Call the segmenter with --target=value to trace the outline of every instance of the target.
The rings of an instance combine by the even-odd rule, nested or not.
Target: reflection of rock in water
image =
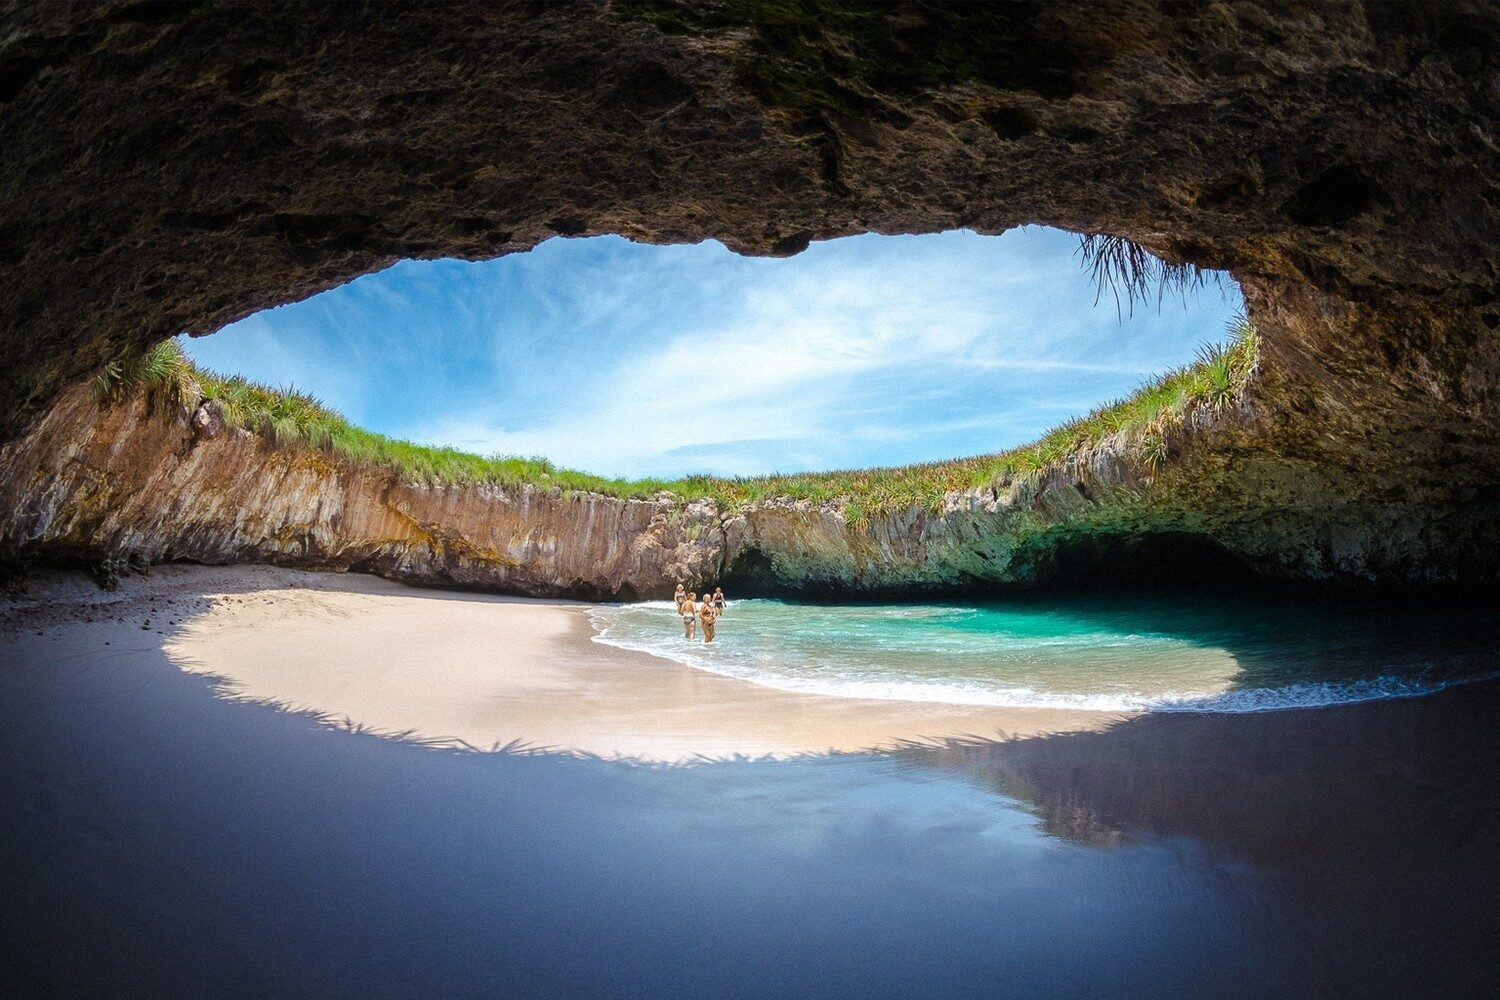
[[[1233,715],[1164,714],[1135,717],[1102,731],[1002,742],[971,740],[901,750],[908,761],[966,775],[1037,809],[1050,833],[1087,844],[1106,845],[1144,837],[1198,839],[1212,850],[1275,871],[1310,893],[1384,891],[1441,899],[1462,938],[1461,914],[1472,920],[1474,929],[1494,925],[1500,893],[1500,871],[1489,861],[1500,848],[1500,814],[1493,791],[1500,783],[1500,746],[1491,735],[1500,712],[1500,682],[1478,682],[1421,698],[1381,701],[1313,710]]]
[[[936,752],[942,767],[967,773],[1004,795],[1018,800],[1034,809],[1041,819],[1044,830],[1053,835],[1092,846],[1109,847],[1124,843],[1128,836],[1126,830],[1111,823],[1091,795],[1069,786],[1040,787],[1019,769],[1003,761],[985,760],[981,762],[970,759],[972,750],[986,745],[954,743]]]
[[[1489,956],[1500,929],[1500,821],[1500,745],[1492,736],[1500,714],[1500,682],[1480,682],[1425,697],[1302,711],[1241,715],[1154,715],[1123,721],[1109,730],[1005,742],[968,741],[900,751],[907,760],[967,776],[1036,809],[1048,833],[1104,850],[1127,843],[1200,843],[1215,865],[1253,864],[1284,887],[1294,918],[1285,928],[1329,982],[1378,982],[1394,996],[1493,996]]]

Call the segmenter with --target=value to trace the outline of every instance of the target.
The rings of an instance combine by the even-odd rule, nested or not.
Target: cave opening
[[[912,466],[1014,450],[1197,361],[1229,336],[1245,309],[1238,287],[1223,274],[1167,266],[1126,241],[1083,242],[1063,230],[1032,226],[989,237],[960,230],[921,236],[862,236],[815,242],[792,258],[742,258],[718,243],[654,246],[612,237],[549,240],[532,251],[483,262],[407,261],[303,301],[252,315],[207,338],[178,338],[199,369],[287,392],[384,437],[484,456],[507,456],[541,480],[568,485],[569,469],[617,483],[673,484],[692,477],[737,478]],[[294,406],[289,412],[273,435],[296,436]],[[1146,287],[1153,264],[1161,267],[1163,287]],[[235,391],[214,377],[208,395]]]
[[[0,172],[7,192],[0,293],[0,560],[87,561],[116,595],[52,579],[36,608],[0,607],[0,763],[13,951],[6,995],[78,992],[410,993],[982,993],[1011,982],[1039,996],[1396,993],[1484,996],[1494,991],[1496,619],[1448,598],[1342,608],[1326,598],[1344,584],[1500,591],[1500,4],[954,2],[591,0],[581,3],[338,4],[0,0]],[[611,291],[606,269],[580,270],[576,294],[410,297],[390,280],[460,285],[630,238],[653,252],[794,255],[733,264],[768,274],[752,302],[725,289],[620,278],[634,327],[570,301]],[[958,293],[1005,290],[1006,267],[969,268],[932,293],[936,268],[912,252],[856,289],[837,274],[790,276],[841,246],[1016,237],[1030,223],[1055,225],[1063,256],[1024,321],[956,323]],[[1194,264],[1233,272],[1222,307],[1255,321],[1227,340],[1221,318],[1139,306],[1143,277],[1193,281]],[[698,641],[665,601],[677,580],[732,590],[716,642]],[[899,320],[820,323],[841,295],[893,318],[878,296],[906,291]],[[1304,585],[1308,599],[1253,594],[1245,569]],[[1188,585],[1165,601],[1141,591],[1161,576]],[[1085,301],[1092,335],[1057,335]],[[764,323],[708,322],[723,303]],[[681,326],[645,314],[641,301],[675,306]],[[1083,582],[1106,594],[1018,593]],[[1097,292],[1090,262],[1125,285]],[[559,596],[630,605],[564,607]]]
[[[619,235],[665,246],[714,239],[740,253],[817,255],[837,237],[860,233],[1008,232],[1034,222],[1125,238],[1170,260],[1233,270],[1260,335],[1255,380],[1232,420],[1223,386],[1207,385],[1189,421],[1142,431],[1114,496],[1078,464],[1098,454],[1048,452],[1033,512],[1043,524],[1106,508],[1210,535],[1260,563],[1311,578],[1494,582],[1497,352],[1490,191],[1483,58],[1493,27],[1484,17],[1405,17],[1356,5],[1323,19],[1297,11],[1225,25],[1219,8],[1174,7],[1162,17],[1085,5],[996,13],[981,5],[846,11],[615,3],[460,14],[417,7],[362,21],[211,4],[99,18],[88,5],[21,16],[3,112],[15,193],[4,307],[15,346],[0,374],[0,436],[8,461],[6,545],[76,544],[89,551],[280,553],[280,528],[242,537],[240,524],[200,517],[169,538],[137,537],[106,508],[171,484],[176,512],[196,498],[184,464],[226,446],[198,444],[244,412],[207,413],[161,435],[151,483],[100,442],[97,483],[41,447],[80,453],[62,418],[89,420],[86,382],[180,332],[205,334],[275,304],[307,299],[361,274],[365,290],[398,260],[519,258],[555,236]],[[266,382],[300,384],[362,427],[435,446],[415,449],[312,420],[310,400],[260,404],[243,464],[280,476],[283,444],[306,443],[336,459],[379,453],[408,481],[481,481],[497,470],[456,451],[535,453],[595,475],[569,478],[542,461],[498,470],[508,478],[650,495],[639,476],[895,467],[1006,448],[1024,435],[977,419],[966,441],[908,422],[906,438],[869,442],[867,412],[793,413],[775,433],[742,434],[752,420],[741,400],[677,393],[698,408],[669,418],[611,405],[548,439],[511,418],[452,437],[413,421],[388,423],[300,372],[272,372]],[[552,409],[576,414],[601,400],[596,340],[561,345],[540,368],[579,389]],[[372,395],[434,412],[458,393],[427,394],[401,350],[435,339],[361,340],[405,379]],[[661,428],[706,428],[717,448],[734,436],[741,454],[704,453],[702,440],[666,440]],[[808,425],[863,455],[787,446]],[[992,576],[1004,552],[981,547],[963,571]],[[728,337],[681,362],[695,373],[708,353],[729,369]],[[1100,340],[1094,362],[1129,360],[1118,336]],[[242,329],[194,343],[208,350],[251,342]],[[842,511],[851,527],[881,524],[862,504]],[[347,375],[357,352],[335,352],[322,371]],[[100,427],[144,438],[118,409]],[[425,524],[388,528],[432,548]],[[795,383],[780,395],[795,404],[820,396]],[[199,402],[189,372],[174,403]],[[1196,329],[1176,342],[1185,350],[1217,331]],[[1266,60],[1225,55],[1249,40]],[[1056,413],[1060,423],[1119,392]],[[896,501],[942,495],[900,488]],[[990,493],[1017,493],[1000,475]],[[558,449],[592,442],[592,456]],[[351,485],[325,469],[333,492]],[[148,57],[169,70],[142,75]]]

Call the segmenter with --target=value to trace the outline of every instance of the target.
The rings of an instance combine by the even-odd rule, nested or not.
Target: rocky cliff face
[[[0,440],[26,433],[62,391],[113,358],[179,332],[207,333],[247,313],[308,295],[405,257],[484,257],[527,249],[549,236],[613,232],[657,243],[719,238],[742,252],[792,254],[812,239],[859,232],[999,231],[1028,221],[1129,238],[1170,259],[1230,269],[1243,285],[1263,349],[1254,426],[1226,426],[1203,475],[1182,486],[1215,532],[1262,562],[1324,575],[1438,578],[1500,565],[1500,550],[1484,526],[1500,495],[1500,13],[1493,3],[1053,3],[896,5],[604,2],[541,5],[474,2],[347,7],[290,2],[37,4],[0,0],[0,184],[4,237],[0,242]],[[916,513],[854,534],[816,526],[833,515],[766,511],[745,517],[746,546],[861,580],[882,557],[983,571],[940,540],[968,530]],[[213,543],[280,553],[274,532],[250,527]],[[1292,554],[1252,525],[1258,517],[1306,547]],[[314,475],[265,460],[288,488]],[[604,590],[626,578],[577,569]],[[327,473],[362,497],[366,488],[335,469]],[[37,484],[8,482],[7,496],[28,495]]]
[[[888,594],[1030,585],[1080,573],[1076,560],[1133,547],[1196,541],[1196,553],[1225,552],[1263,573],[1314,578],[1417,581],[1486,578],[1500,516],[1492,506],[1456,519],[1398,507],[1373,520],[1367,503],[1338,496],[1337,484],[1315,470],[1255,451],[1257,414],[1248,400],[1229,410],[1198,409],[1170,429],[1164,465],[1143,462],[1139,443],[1124,431],[1034,474],[947,496],[940,511],[914,507],[851,521],[841,507],[802,501],[766,501],[730,511],[712,501],[632,500],[527,487],[434,486],[405,482],[384,469],[354,467],[310,449],[281,450],[248,431],[222,428],[209,407],[167,407],[144,397],[101,408],[85,389],[74,389],[25,437],[0,448],[0,556],[77,557],[92,563],[267,561],[305,567],[366,571],[414,583],[481,588],[541,596],[614,597],[664,596],[676,581],[729,582],[741,591]]]
[[[722,564],[723,533],[717,511],[708,506],[630,501],[529,488],[427,487],[401,482],[383,470],[352,468],[311,450],[280,451],[243,429],[212,431],[214,423],[178,410],[165,412],[144,398],[101,410],[85,390],[72,390],[29,437],[0,449],[0,502],[5,512],[0,535],[12,553],[33,550],[88,559],[127,558],[146,563],[180,558],[207,563],[265,561],[306,567],[362,570],[412,582],[483,587],[540,595],[634,595],[643,584],[658,590],[665,579],[708,576]]]

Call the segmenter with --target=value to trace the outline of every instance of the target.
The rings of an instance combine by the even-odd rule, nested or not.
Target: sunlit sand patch
[[[1121,716],[1111,713],[887,701],[780,691],[632,651],[591,643],[590,605],[411,589],[375,578],[280,572],[286,583],[269,586],[230,570],[202,570],[213,607],[186,622],[164,645],[172,661],[184,670],[212,676],[223,696],[310,713],[345,728],[389,734],[425,743],[481,748],[526,747],[663,761],[872,749],[905,741],[962,736],[1018,736],[1104,726]]]

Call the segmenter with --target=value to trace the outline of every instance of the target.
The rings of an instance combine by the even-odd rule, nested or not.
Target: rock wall
[[[13,555],[27,552],[97,559],[129,558],[141,564],[181,558],[210,564],[256,561],[315,568],[356,569],[411,582],[488,588],[535,595],[634,596],[643,583],[658,591],[666,579],[709,576],[722,562],[723,537],[718,514],[710,505],[618,500],[530,488],[430,487],[404,483],[384,470],[353,468],[312,450],[279,451],[248,431],[226,429],[208,438],[183,410],[165,410],[147,398],[100,409],[84,389],[70,390],[29,437],[0,449],[0,543]]]
[[[1337,480],[1307,465],[1257,451],[1259,418],[1250,399],[1223,411],[1201,407],[1166,429],[1164,465],[1142,461],[1140,442],[1124,431],[1036,473],[945,496],[941,510],[913,507],[851,520],[841,506],[775,499],[725,511],[712,500],[634,500],[529,487],[433,486],[403,481],[389,470],[353,466],[309,448],[281,449],[251,432],[223,428],[207,407],[168,406],[148,397],[100,407],[84,388],[75,388],[25,437],[0,448],[0,555],[143,564],[179,559],[210,563],[265,561],[302,567],[365,571],[413,583],[589,598],[666,596],[675,581],[729,582],[741,592],[809,592],[833,596],[903,594],[1035,585],[1068,575],[1073,555],[1188,538],[1264,574],[1316,579],[1409,582],[1493,579],[1500,511],[1494,504],[1420,512],[1396,505],[1377,514],[1364,499],[1340,497]]]
[[[794,254],[812,239],[862,232],[1000,231],[1027,222],[1127,237],[1172,260],[1230,269],[1243,286],[1264,351],[1254,427],[1223,426],[1205,467],[1173,495],[1195,497],[1172,517],[1213,520],[1213,535],[1291,572],[1404,580],[1492,574],[1500,555],[1485,525],[1500,495],[1500,12],[1493,3],[1104,2],[864,4],[582,0],[576,3],[310,4],[287,0],[205,3],[105,0],[65,4],[0,0],[0,352],[0,441],[26,433],[60,394],[111,360],[178,332],[201,333],[409,257],[480,258],[525,250],[552,236],[610,233],[661,243],[717,238],[743,253]],[[913,515],[851,540],[766,542],[787,558],[861,580],[888,554],[921,552],[921,565],[950,565],[929,517]],[[745,528],[777,539],[791,517],[762,514]],[[1254,524],[1278,523],[1302,549],[1291,553]]]

